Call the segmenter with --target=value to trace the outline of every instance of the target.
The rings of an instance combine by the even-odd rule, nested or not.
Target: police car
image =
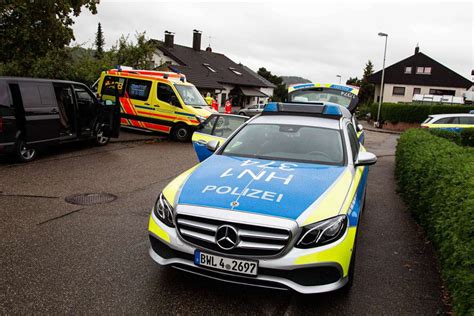
[[[368,169],[377,159],[375,155],[366,151],[359,141],[351,114],[345,107],[328,102],[294,103],[269,103],[260,115],[246,121],[226,139],[208,137],[206,148],[213,154],[199,164],[183,173],[170,182],[159,195],[149,218],[150,256],[160,265],[168,266],[199,275],[229,282],[281,289],[292,289],[301,293],[316,293],[350,288],[353,279],[359,218],[364,206]]]
[[[466,113],[460,113],[456,114],[442,114],[430,115],[421,125],[422,128],[432,128],[445,130],[450,131],[459,132],[464,129],[469,128],[474,128],[474,114]]]

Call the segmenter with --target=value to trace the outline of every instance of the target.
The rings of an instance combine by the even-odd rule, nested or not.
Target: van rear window
[[[123,78],[112,76],[106,76],[103,83],[102,88],[101,95],[106,95],[115,96],[115,91],[114,84],[117,84],[118,92],[118,96],[123,96],[123,91],[125,83],[125,78]]]

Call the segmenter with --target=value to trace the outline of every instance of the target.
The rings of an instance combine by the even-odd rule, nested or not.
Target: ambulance
[[[195,86],[187,81],[185,75],[177,73],[135,69],[120,66],[115,69],[102,72],[98,82],[97,95],[104,100],[114,98],[114,87],[117,86],[121,109],[121,125],[132,128],[150,130],[169,134],[172,139],[183,142],[188,141],[194,130],[214,112],[207,104]]]

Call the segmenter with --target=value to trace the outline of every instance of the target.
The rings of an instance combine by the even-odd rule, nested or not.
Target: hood
[[[205,106],[201,108],[196,108],[186,105],[188,106],[186,106],[189,112],[194,114],[195,115],[208,118],[212,113],[215,113],[215,111],[211,108],[207,106]]]
[[[235,210],[287,218],[295,220],[316,200],[324,193],[347,167],[316,164],[287,162],[245,158],[219,155],[213,155],[200,165],[190,176],[183,186],[177,204],[183,204],[217,208],[221,208],[223,212]]]

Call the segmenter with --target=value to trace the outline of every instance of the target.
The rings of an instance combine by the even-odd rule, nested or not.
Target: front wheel
[[[107,145],[110,140],[110,137],[105,136],[103,130],[101,126],[100,125],[97,129],[95,140],[95,144],[99,146],[103,146]]]
[[[29,162],[35,159],[37,153],[36,149],[32,148],[27,145],[25,140],[20,138],[16,143],[15,152],[16,159],[20,162]]]
[[[191,137],[191,130],[189,126],[184,124],[181,124],[174,127],[171,134],[172,138],[180,142],[188,142]]]
[[[239,112],[239,115],[243,116],[247,115],[243,112]]]

